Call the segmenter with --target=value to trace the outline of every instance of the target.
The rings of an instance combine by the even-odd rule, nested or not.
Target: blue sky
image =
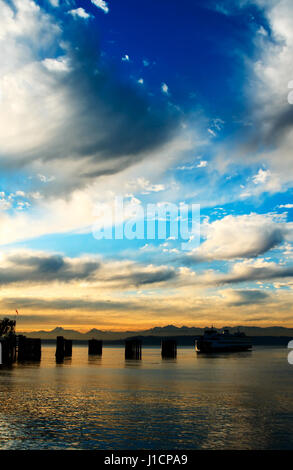
[[[161,1],[46,0],[40,1],[0,0],[0,43],[3,59],[0,69],[0,163],[0,205],[2,254],[0,268],[2,314],[17,309],[22,312],[19,321],[24,329],[48,328],[59,325],[85,329],[92,327],[119,329],[140,328],[171,323],[178,325],[235,324],[292,325],[292,219],[293,215],[292,178],[293,109],[288,100],[288,82],[293,79],[292,5],[289,0],[197,1]],[[201,244],[189,252],[182,250],[181,240],[126,240],[97,240],[93,234],[99,204],[106,204],[109,215],[116,196],[124,197],[128,212],[123,218],[126,223],[134,206],[146,207],[147,203],[201,204]]]

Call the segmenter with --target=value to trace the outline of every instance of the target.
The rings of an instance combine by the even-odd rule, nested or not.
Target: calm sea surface
[[[88,358],[86,346],[74,346],[72,359],[56,366],[53,346],[42,346],[42,363],[21,365],[0,369],[0,449],[212,449],[293,449],[293,366],[287,363],[288,349],[276,347],[255,347],[252,352],[209,356],[199,355],[191,348],[179,348],[177,360],[161,360],[160,348],[143,348],[142,361],[125,361],[123,348],[104,347],[102,358]]]

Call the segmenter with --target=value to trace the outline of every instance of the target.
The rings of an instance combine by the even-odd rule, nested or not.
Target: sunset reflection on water
[[[53,346],[43,345],[42,363],[19,365],[0,370],[0,393],[1,399],[0,422],[0,449],[7,449],[175,449],[286,449],[293,447],[293,400],[292,396],[293,368],[287,363],[287,348],[256,347],[252,352],[210,356],[198,355],[190,348],[179,348],[177,360],[162,360],[159,348],[144,348],[141,361],[125,361],[123,348],[104,348],[102,357],[88,357],[86,347],[74,346],[72,359],[56,365]]]

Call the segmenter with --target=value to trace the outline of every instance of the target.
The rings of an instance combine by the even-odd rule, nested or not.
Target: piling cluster
[[[41,361],[41,340],[33,338],[28,338],[22,335],[16,336],[17,352],[17,360],[21,362],[26,361]]]
[[[29,338],[22,335],[10,335],[6,337],[0,337],[0,364],[10,364],[18,360],[19,362],[30,361],[40,361],[41,357],[41,339]],[[125,359],[141,360],[142,356],[142,343],[141,339],[131,338],[125,340]],[[66,339],[62,336],[58,336],[56,340],[56,362],[63,362],[64,358],[72,357],[72,340]],[[177,343],[175,339],[162,339],[161,346],[161,354],[162,358],[177,358]],[[93,339],[88,340],[88,354],[91,355],[102,356],[103,343],[101,340]]]
[[[63,361],[65,357],[72,357],[72,340],[65,339],[63,336],[57,336],[56,343],[56,354],[55,354],[57,363],[58,362],[62,362]]]
[[[172,339],[163,339],[161,343],[161,354],[162,358],[176,358],[177,356],[177,344],[176,340]]]
[[[141,355],[142,341],[137,339],[127,339],[129,340],[125,340],[125,359],[134,359],[139,360],[141,359]]]

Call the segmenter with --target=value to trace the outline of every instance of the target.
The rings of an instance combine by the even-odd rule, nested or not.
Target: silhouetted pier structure
[[[92,339],[88,341],[88,354],[91,355],[102,355],[103,342],[100,340]]]
[[[57,336],[56,341],[56,354],[55,354],[57,363],[58,362],[62,362],[63,361],[65,357],[72,357],[72,340],[64,339],[64,337],[62,336]]]
[[[56,354],[55,352],[56,360],[57,362],[61,362],[63,361],[65,356],[65,352],[64,337],[60,336],[57,336],[56,341]]]
[[[176,358],[177,356],[177,344],[176,340],[172,339],[162,339],[161,346],[161,354],[162,358]]]
[[[17,359],[19,362],[28,361],[41,361],[41,339],[33,338],[28,338],[22,335],[19,335],[16,342],[17,346]]]
[[[142,341],[137,339],[129,339],[125,340],[125,359],[133,359],[140,360],[141,358]]]

